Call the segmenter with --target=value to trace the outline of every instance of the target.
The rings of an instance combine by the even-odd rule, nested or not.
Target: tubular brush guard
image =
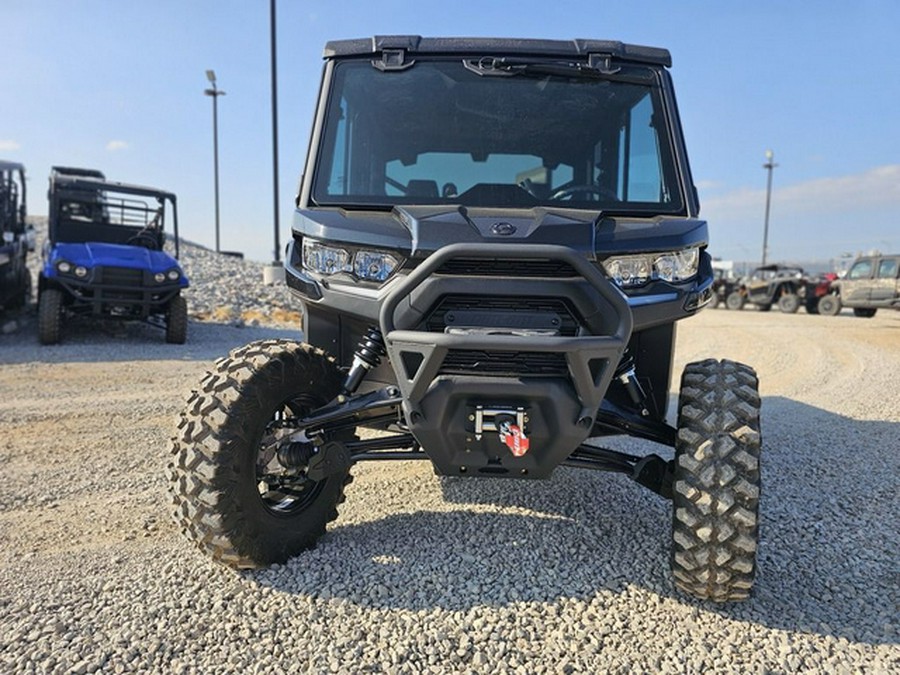
[[[453,244],[439,249],[408,276],[383,302],[380,317],[381,329],[403,399],[402,405],[410,430],[442,474],[478,473],[538,478],[546,477],[591,434],[602,400],[632,332],[632,315],[624,295],[589,261],[572,249],[561,246],[538,246],[523,244]],[[568,263],[579,276],[571,279],[571,288],[579,287],[579,296],[591,298],[590,319],[584,321],[593,334],[574,336],[512,333],[504,330],[436,332],[415,329],[429,305],[452,287],[453,280],[436,273],[445,263],[456,258],[547,259]],[[476,374],[449,374],[440,372],[450,350],[457,352],[552,353],[564,355],[567,375],[558,377],[501,376],[481,377]],[[474,416],[480,407],[513,414],[520,408],[526,412],[528,423],[522,433],[527,434],[530,450],[517,457],[497,434],[475,435]],[[515,296],[501,292],[496,295],[515,297],[526,287],[533,296],[547,296],[544,279],[522,279]]]

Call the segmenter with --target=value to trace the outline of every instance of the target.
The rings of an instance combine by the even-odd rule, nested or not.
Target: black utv
[[[693,186],[665,50],[597,40],[436,39],[399,36],[331,42],[325,48],[324,78],[286,259],[287,283],[303,307],[305,342],[270,340],[250,344],[219,360],[192,395],[181,417],[169,466],[177,518],[190,538],[214,559],[236,568],[254,568],[285,560],[314,545],[336,514],[354,463],[365,460],[428,459],[441,476],[548,479],[559,465],[623,473],[673,503],[671,567],[677,587],[700,598],[725,601],[747,598],[754,580],[758,534],[760,427],[757,376],[748,365],[710,359],[688,365],[682,375],[676,423],[666,422],[676,321],[695,315],[710,300],[713,277],[707,231]],[[652,452],[640,457],[603,447],[603,438],[623,434],[675,449],[671,460]],[[356,435],[363,427],[385,433]]]
[[[26,263],[28,253],[35,250],[35,234],[33,226],[26,222],[26,194],[25,169],[23,165],[15,162],[0,161],[0,309],[16,309],[25,306],[30,298],[32,286],[31,275]]]

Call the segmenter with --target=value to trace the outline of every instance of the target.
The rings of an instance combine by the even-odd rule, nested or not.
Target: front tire
[[[819,314],[827,316],[835,316],[840,312],[842,307],[840,297],[833,294],[828,294],[820,298],[817,305]]]
[[[171,299],[166,311],[166,342],[173,344],[182,344],[186,343],[188,318],[187,313],[187,304],[184,297],[178,295]]]
[[[671,563],[675,584],[681,590],[700,599],[722,603],[749,598],[755,574],[759,530],[760,470],[759,466],[761,442],[759,418],[760,402],[756,373],[748,366],[730,361],[707,360],[686,365],[682,378],[679,406],[673,488],[673,541]]]
[[[742,310],[746,300],[743,294],[738,291],[734,291],[728,295],[726,299],[726,307],[730,310]]]
[[[38,324],[39,340],[41,344],[46,345],[56,344],[60,342],[63,312],[63,293],[55,288],[44,289],[40,295],[38,313]]]
[[[303,343],[281,340],[265,340],[246,345],[220,360],[191,395],[179,422],[168,469],[176,519],[189,539],[218,562],[237,568],[256,568],[283,561],[313,546],[324,533],[327,523],[337,518],[337,505],[343,501],[344,486],[351,481],[348,469],[316,482],[306,478],[304,470],[288,482],[278,482],[276,448],[279,440],[293,431],[278,424],[285,416],[300,417],[330,401],[340,390],[342,377],[333,359],[320,350]]]
[[[31,298],[32,286],[31,275],[28,269],[23,266],[20,270],[17,283],[18,289],[14,295],[9,301],[6,306],[10,309],[18,309],[27,306]]]
[[[793,293],[787,293],[782,295],[778,302],[779,309],[782,313],[791,314],[795,313],[799,310],[800,302],[799,297]]]

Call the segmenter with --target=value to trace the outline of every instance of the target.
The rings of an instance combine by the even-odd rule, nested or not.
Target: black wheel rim
[[[317,498],[325,486],[327,480],[313,481],[307,478],[304,471],[285,473],[277,458],[277,447],[285,437],[297,432],[283,424],[286,419],[301,417],[321,404],[311,396],[303,395],[284,402],[276,408],[266,426],[258,447],[255,464],[257,489],[260,499],[267,511],[274,515],[283,516],[295,515],[309,507]]]

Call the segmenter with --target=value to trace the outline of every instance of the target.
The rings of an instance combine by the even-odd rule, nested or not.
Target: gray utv
[[[190,398],[179,422],[169,470],[177,518],[190,538],[213,559],[237,568],[254,568],[284,561],[313,546],[336,515],[354,464],[361,461],[427,459],[441,476],[547,479],[559,465],[622,473],[672,502],[671,563],[675,586],[696,597],[721,602],[747,598],[756,572],[760,486],[760,401],[756,374],[748,365],[711,359],[689,364],[683,372],[674,426],[667,419],[676,321],[695,315],[711,298],[713,273],[668,68],[671,55],[663,49],[592,40],[435,39],[397,35],[327,43],[322,86],[286,258],[287,284],[302,306],[304,341],[269,340],[248,344],[218,361]],[[623,433],[675,451],[635,456],[603,447],[603,438]],[[362,427],[387,433],[359,437]]]

